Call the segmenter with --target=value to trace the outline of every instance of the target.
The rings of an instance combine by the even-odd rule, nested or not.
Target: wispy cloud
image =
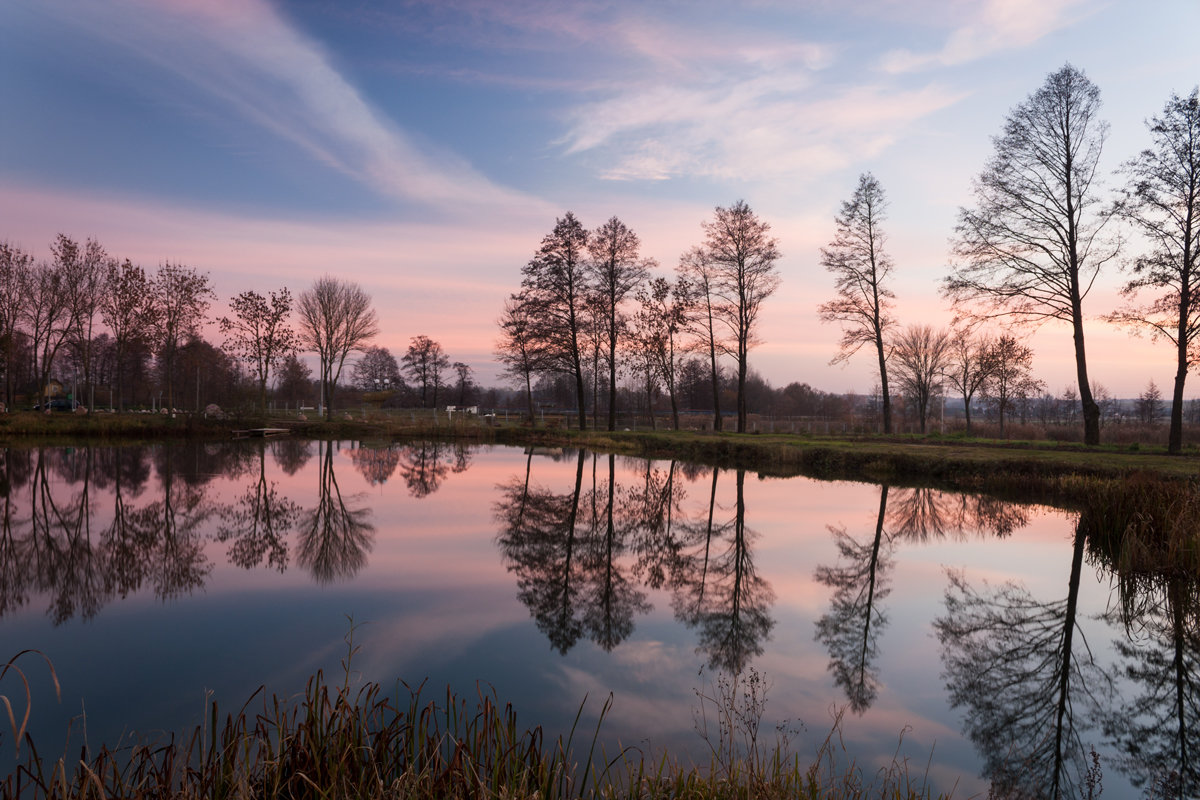
[[[830,96],[816,97],[806,74],[772,72],[749,80],[698,87],[658,86],[579,106],[571,113],[572,125],[562,142],[571,154],[603,149],[607,165],[602,174],[612,179],[663,179],[686,174],[740,180],[754,180],[783,176],[822,175],[881,153],[909,123],[959,100],[963,93],[935,86],[899,91],[881,85],[850,87]]]
[[[920,53],[905,49],[896,49],[885,54],[881,61],[882,68],[889,73],[910,72],[928,68],[959,65],[1003,51],[1029,46],[1046,36],[1079,21],[1085,0],[988,0],[975,6],[967,5],[978,10],[974,16],[957,27],[950,33],[941,49],[931,53]]]
[[[414,139],[398,124],[381,113],[339,70],[334,58],[319,44],[303,34],[266,0],[235,0],[156,2],[149,0],[124,0],[97,6],[71,4],[62,10],[63,19],[90,29],[90,33],[113,40],[219,102],[231,114],[297,146],[312,159],[363,184],[383,196],[445,210],[530,201],[487,179],[456,154]]]

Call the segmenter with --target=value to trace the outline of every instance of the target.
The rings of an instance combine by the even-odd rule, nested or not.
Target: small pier
[[[280,436],[290,434],[290,430],[286,428],[252,428],[254,429],[233,430],[233,436],[235,439],[246,438],[258,438]]]

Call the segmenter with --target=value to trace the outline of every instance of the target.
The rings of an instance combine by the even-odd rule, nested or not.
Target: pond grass
[[[423,686],[400,685],[389,697],[376,682],[352,687],[349,660],[356,652],[349,637],[350,653],[343,662],[344,678],[332,683],[320,671],[310,678],[300,698],[267,697],[261,688],[234,714],[221,715],[215,702],[208,704],[205,722],[183,738],[80,753],[79,757],[44,758],[24,730],[31,703],[20,659],[38,654],[26,650],[5,664],[0,675],[16,674],[23,689],[14,703],[3,697],[20,759],[17,769],[0,782],[0,796],[17,800],[86,800],[148,798],[167,800],[255,798],[369,798],[541,800],[580,798],[745,798],[804,798],[817,799],[950,797],[925,790],[925,775],[910,775],[907,762],[896,756],[888,767],[867,775],[847,754],[840,737],[840,715],[810,764],[789,753],[786,738],[764,746],[756,736],[765,693],[757,706],[738,707],[736,678],[718,697],[701,697],[712,704],[717,725],[710,764],[697,766],[664,757],[650,761],[635,747],[610,755],[598,746],[599,732],[613,699],[605,701],[594,731],[580,730],[585,699],[568,734],[548,741],[540,728],[522,728],[511,704],[500,702],[493,690],[481,690],[471,699],[447,691],[439,701],[426,700]]]

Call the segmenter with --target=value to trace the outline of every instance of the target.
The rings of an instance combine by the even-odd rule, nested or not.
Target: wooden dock
[[[253,428],[255,429],[234,430],[233,433],[234,438],[257,438],[278,436],[290,434],[290,430],[286,428]]]

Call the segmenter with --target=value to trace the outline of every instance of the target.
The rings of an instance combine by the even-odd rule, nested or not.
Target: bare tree
[[[916,404],[919,418],[920,433],[925,434],[931,400],[942,392],[945,371],[950,366],[951,344],[950,334],[943,330],[935,330],[929,325],[910,325],[894,337],[892,345],[892,357],[898,386],[907,398]]]
[[[673,428],[677,431],[680,427],[677,393],[678,375],[681,369],[681,361],[685,352],[678,338],[686,319],[689,296],[687,283],[681,279],[673,283],[662,277],[656,277],[639,292],[638,328],[645,354],[653,364],[653,370],[662,381],[671,402]]]
[[[527,403],[528,420],[532,424],[535,416],[532,395],[532,375],[542,368],[545,355],[541,341],[536,336],[531,304],[523,293],[512,294],[506,301],[500,322],[501,336],[495,347],[496,356],[503,366],[505,374],[523,384]]]
[[[723,428],[720,401],[720,372],[717,360],[719,353],[726,352],[725,331],[722,321],[728,318],[723,299],[716,294],[716,270],[703,248],[694,247],[681,257],[676,271],[682,284],[690,288],[689,313],[685,316],[684,325],[697,339],[696,349],[701,350],[708,356],[713,397],[714,419],[714,430],[719,432]]]
[[[93,365],[93,347],[95,320],[99,312],[111,259],[96,239],[88,239],[83,246],[60,233],[50,248],[56,260],[61,264],[66,298],[69,307],[68,342],[83,373],[83,385],[89,390],[88,407],[94,406]]]
[[[387,348],[378,346],[364,348],[362,357],[355,363],[352,372],[352,383],[362,391],[377,391],[385,389],[398,390],[403,386],[397,360]]]
[[[742,434],[747,428],[746,382],[748,370],[748,352],[758,341],[755,330],[761,303],[775,291],[780,281],[774,264],[780,256],[777,240],[769,235],[770,225],[759,218],[744,201],[739,200],[728,208],[716,207],[712,221],[703,223],[705,234],[705,259],[714,269],[714,291],[723,301],[722,306],[726,313],[726,322],[733,334],[732,351],[738,368],[737,431]]]
[[[963,398],[967,434],[971,429],[971,416],[970,411],[972,399],[989,377],[990,362],[987,356],[992,342],[985,337],[976,335],[970,326],[955,328],[950,337],[945,374],[948,382]]]
[[[580,430],[586,428],[586,401],[581,341],[585,322],[585,307],[590,292],[586,266],[588,232],[570,211],[557,220],[553,231],[544,238],[538,251],[523,269],[523,294],[531,304],[536,337],[540,340],[546,357],[544,363],[547,368],[571,376],[575,385]]]
[[[457,403],[460,405],[468,405],[469,396],[473,393],[472,368],[464,362],[458,361],[451,365],[456,377],[456,391],[458,398]]]
[[[48,397],[48,386],[55,358],[66,340],[70,327],[70,310],[64,282],[62,265],[58,262],[38,261],[31,269],[24,273],[25,280],[20,289],[22,297],[21,307],[26,329],[30,337],[33,360],[33,373],[38,383],[37,389],[38,395],[43,401]]]
[[[161,371],[165,379],[167,391],[167,407],[174,407],[173,386],[174,366],[179,349],[188,341],[197,336],[214,295],[208,277],[184,265],[166,262],[161,266],[149,286],[157,311],[155,318],[154,340],[157,345]]]
[[[594,301],[602,324],[602,345],[606,351],[609,374],[608,430],[612,431],[616,428],[617,360],[618,341],[624,324],[620,308],[622,301],[633,292],[646,280],[651,261],[641,258],[639,251],[640,243],[637,235],[615,216],[590,234],[588,246],[591,257],[589,268]]]
[[[419,335],[412,338],[406,353],[401,359],[403,372],[420,388],[422,408],[430,407],[430,398],[433,407],[437,407],[437,394],[442,381],[441,376],[451,363],[439,343],[424,335]],[[429,396],[432,388],[432,397]]]
[[[324,276],[316,281],[312,287],[300,295],[298,307],[301,323],[301,345],[317,353],[320,361],[320,386],[326,419],[331,419],[334,405],[334,391],[346,359],[350,353],[363,348],[378,332],[377,316],[365,291],[356,283],[340,280],[331,276]]]
[[[822,321],[840,323],[844,328],[838,355],[830,363],[844,362],[865,345],[873,345],[878,359],[884,433],[892,433],[891,401],[888,382],[886,340],[894,321],[890,314],[894,294],[886,285],[894,264],[884,250],[885,236],[879,224],[885,219],[886,196],[874,175],[866,173],[861,176],[851,199],[843,203],[837,218],[835,238],[828,246],[821,249],[821,263],[835,278],[836,298],[818,307]]]
[[[995,153],[974,185],[977,207],[960,209],[954,251],[958,263],[942,289],[959,307],[971,306],[973,315],[989,318],[1008,315],[1037,323],[1055,319],[1071,325],[1086,445],[1099,444],[1100,410],[1092,395],[1087,372],[1083,322],[1083,302],[1102,266],[1116,256],[1116,247],[1102,238],[1103,218],[1091,212],[1098,201],[1095,177],[1108,126],[1098,119],[1099,89],[1081,72],[1068,64],[1049,76],[1042,87],[1010,112],[1002,135],[994,139]]]
[[[1041,391],[1044,384],[1031,376],[1033,351],[1010,335],[1001,335],[988,349],[986,356],[988,377],[983,384],[981,391],[982,396],[994,402],[999,416],[1000,436],[1004,436],[1006,414],[1018,400]]]
[[[1162,411],[1162,395],[1152,379],[1142,394],[1137,397],[1136,409],[1139,420],[1145,424],[1152,424],[1156,423]]]
[[[271,372],[282,359],[299,348],[300,338],[287,324],[293,302],[290,293],[285,286],[279,293],[271,292],[269,299],[252,290],[241,293],[230,302],[233,317],[222,317],[219,322],[221,330],[227,337],[226,345],[236,357],[249,364],[259,385],[259,410],[266,412],[266,385]]]
[[[150,283],[143,269],[127,259],[119,265],[115,261],[109,262],[104,294],[101,298],[100,308],[102,319],[112,332],[113,339],[114,371],[118,409],[124,411],[126,382],[124,378],[126,357],[130,349],[139,345],[144,346],[153,337],[153,331],[157,329],[160,310],[154,299],[150,289]]]
[[[5,242],[0,242],[0,346],[3,350],[2,360],[5,375],[4,399],[7,406],[11,406],[14,399],[13,379],[15,366],[16,343],[18,323],[22,313],[23,295],[22,288],[28,284],[29,274],[33,268],[33,257],[20,248]]]
[[[1200,359],[1196,346],[1200,339],[1200,305],[1197,301],[1200,264],[1200,89],[1194,89],[1186,99],[1173,94],[1160,115],[1149,122],[1153,145],[1125,164],[1123,170],[1130,180],[1115,211],[1143,235],[1151,249],[1132,263],[1133,276],[1122,291],[1132,299],[1145,288],[1158,291],[1156,297],[1113,313],[1110,320],[1150,329],[1152,337],[1168,339],[1176,348],[1176,363],[1167,451],[1173,455],[1182,452],[1183,395],[1188,370]]]

